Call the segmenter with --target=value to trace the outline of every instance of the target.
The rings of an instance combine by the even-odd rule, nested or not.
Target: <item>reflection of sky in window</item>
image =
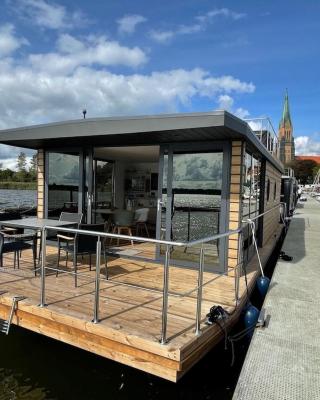
[[[177,188],[210,189],[220,189],[222,181],[222,171],[223,153],[199,153],[197,154],[175,154],[173,161],[173,186]]]
[[[65,154],[53,153],[49,153],[49,184],[64,185],[78,185],[79,181],[79,156]]]

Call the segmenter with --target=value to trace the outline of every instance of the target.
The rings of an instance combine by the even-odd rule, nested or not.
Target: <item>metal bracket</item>
[[[258,321],[257,319],[256,327],[263,328],[266,326],[266,309],[264,308],[262,308],[259,314]]]

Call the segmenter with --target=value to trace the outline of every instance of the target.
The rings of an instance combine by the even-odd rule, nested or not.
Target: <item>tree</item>
[[[26,172],[27,163],[26,154],[24,152],[20,152],[17,159],[17,168],[18,172]]]
[[[29,174],[32,179],[34,179],[36,178],[37,168],[37,153],[35,153],[32,157],[30,161]]]
[[[295,160],[289,165],[294,171],[295,177],[299,180],[301,184],[309,184],[313,182],[315,168],[317,167],[317,163],[313,160]]]

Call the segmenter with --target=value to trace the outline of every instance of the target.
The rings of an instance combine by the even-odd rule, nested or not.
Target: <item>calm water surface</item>
[[[18,190],[4,189],[0,189],[0,210],[1,208],[28,207],[32,207],[36,206],[36,190]]]
[[[241,367],[247,346],[243,342],[237,349],[236,365],[230,368],[231,351],[225,351],[223,346],[218,346],[176,384],[174,384],[122,365],[31,332],[13,326],[9,336],[0,335],[0,400],[10,400],[75,399],[79,400],[100,399],[153,399],[157,400],[182,399],[190,400],[215,399],[231,399]]]

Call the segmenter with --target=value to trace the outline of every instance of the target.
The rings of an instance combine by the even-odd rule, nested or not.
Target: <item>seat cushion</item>
[[[3,253],[13,252],[18,251],[29,249],[33,247],[30,243],[24,242],[20,242],[10,242],[4,243],[3,248]]]

